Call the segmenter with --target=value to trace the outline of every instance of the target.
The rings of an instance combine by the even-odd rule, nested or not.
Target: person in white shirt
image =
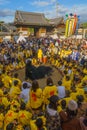
[[[30,87],[29,88],[27,83],[24,83],[23,86],[22,93],[21,91],[20,98],[26,103],[27,103],[29,99],[29,95]]]
[[[22,88],[21,86],[22,90],[24,90],[23,85],[24,84],[26,83],[28,88],[29,88],[33,85],[27,80],[29,79],[25,78],[25,81],[22,82]]]
[[[66,87],[62,86],[62,81],[58,81],[58,85],[57,89],[58,91],[58,95],[59,99],[64,98],[66,95],[65,88]]]

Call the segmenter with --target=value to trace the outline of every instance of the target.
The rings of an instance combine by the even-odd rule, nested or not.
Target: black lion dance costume
[[[28,80],[28,78],[32,80],[40,79],[45,77],[46,76],[50,76],[52,72],[52,68],[51,67],[42,65],[38,67],[36,67],[33,65],[32,64],[31,60],[28,60],[25,67],[25,76]]]

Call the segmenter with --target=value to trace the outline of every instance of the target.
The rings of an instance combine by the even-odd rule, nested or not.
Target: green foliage
[[[82,22],[82,27],[85,28],[87,28],[87,22],[83,23]]]
[[[51,21],[47,18],[44,18],[49,22]]]
[[[34,33],[34,28],[28,28],[28,30],[30,33]]]
[[[0,21],[0,24],[4,23],[4,21]]]

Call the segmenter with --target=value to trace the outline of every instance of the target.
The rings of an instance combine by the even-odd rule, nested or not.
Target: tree
[[[82,22],[82,27],[85,28],[87,28],[87,22],[83,23]]]
[[[0,24],[4,23],[4,21],[0,21]]]

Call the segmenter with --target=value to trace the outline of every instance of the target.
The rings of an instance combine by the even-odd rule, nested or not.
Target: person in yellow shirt
[[[2,74],[3,66],[0,62],[0,74],[1,72]]]
[[[17,113],[12,110],[8,110],[8,111],[5,116],[4,121],[4,130],[6,130],[7,125],[12,122],[15,121],[13,120],[18,118],[18,113]]]
[[[23,126],[20,124],[19,123],[17,119],[14,119],[13,121],[9,123],[6,127],[6,130],[24,130]]]
[[[66,90],[70,90],[71,88],[72,83],[69,76],[66,76],[64,83],[63,81],[63,86],[64,86]]]
[[[5,105],[4,108],[5,109],[8,105],[8,100],[5,99],[8,99],[4,97],[3,88],[2,89],[3,85],[3,84],[4,83],[0,82],[0,105]],[[7,103],[7,104],[6,105],[6,103]]]
[[[85,93],[84,89],[80,88],[77,89],[77,94],[79,95],[83,95],[85,98]]]
[[[16,112],[17,111],[19,111],[20,107],[20,102],[19,104],[18,100],[14,99],[10,102],[10,109]]]
[[[8,92],[4,92],[1,100],[2,100],[1,103],[3,106],[4,104],[5,110],[9,107],[10,103],[10,102],[8,98],[8,94],[5,93],[9,93]]]
[[[16,128],[14,129],[19,130],[24,130],[23,126],[20,124],[16,125]],[[28,128],[25,128],[25,130],[30,127],[25,126]]]
[[[19,69],[22,69],[25,65],[23,60],[22,60],[18,63]]]
[[[18,120],[21,125],[22,123],[22,126],[29,125],[30,121],[30,120],[32,117],[32,113],[30,113],[30,112],[26,110],[26,106],[25,103],[22,102],[21,105],[20,110],[18,114]]]
[[[83,70],[84,73],[87,74],[87,67],[85,65],[85,68]]]
[[[66,96],[68,97],[63,98],[66,102],[66,106],[68,103],[72,98],[70,96]]]
[[[18,84],[18,80],[16,80],[15,79],[14,84],[11,88],[9,92],[10,99],[11,98],[16,98],[19,94],[20,96],[21,90],[22,89],[20,89]]]
[[[37,65],[37,60],[34,56],[32,59],[32,65]]]
[[[14,81],[17,80],[18,81],[18,85],[20,89],[22,85],[22,84],[21,80],[17,77],[19,76],[18,73],[15,73],[13,79],[12,77],[12,82],[14,85]]]
[[[12,84],[12,79],[11,74],[12,73],[8,72],[4,74],[3,75],[2,82],[3,82],[5,87],[8,89],[10,88]]]
[[[4,123],[4,105],[1,105],[0,103],[0,129],[3,129]]]
[[[42,63],[42,60],[43,52],[41,48],[39,48],[38,51],[37,55],[38,59],[39,62]]]
[[[1,80],[0,82],[0,97],[4,95],[3,94],[4,84]]]
[[[75,92],[71,92],[70,96],[71,98],[72,99],[76,101],[77,93]]]
[[[84,83],[82,82],[87,82],[87,75],[85,75],[82,80],[81,82]]]
[[[65,82],[66,80],[66,75],[69,73],[65,70],[64,69],[63,74],[62,82]]]
[[[46,106],[49,102],[48,98],[49,98],[54,95],[58,95],[57,88],[53,83],[53,82],[52,78],[48,77],[50,78],[47,78],[47,85],[43,90],[43,100],[45,105],[46,103]]]
[[[42,118],[40,117],[35,120],[31,120],[30,122],[30,126],[31,130],[47,130],[46,126],[45,126]]]
[[[29,95],[30,99],[27,105],[31,104],[30,105],[30,106],[32,110],[37,110],[41,109],[41,108],[43,104],[42,93],[42,89],[40,88],[37,80],[35,80],[32,82],[32,86],[30,90]]]

